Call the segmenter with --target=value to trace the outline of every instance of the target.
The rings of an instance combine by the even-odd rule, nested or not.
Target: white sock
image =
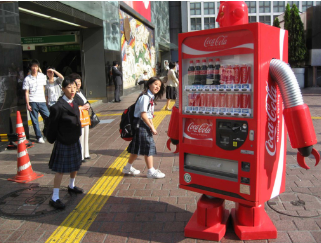
[[[75,178],[70,178],[69,186],[72,190],[74,188],[75,184]]]
[[[149,169],[148,168],[148,173],[151,174],[152,174],[156,171],[154,167],[153,167]]]
[[[125,167],[125,168],[129,170],[130,168],[131,170],[132,165],[129,163],[127,163]]]
[[[59,188],[53,188],[53,192],[52,199],[53,201],[57,201],[59,198]]]

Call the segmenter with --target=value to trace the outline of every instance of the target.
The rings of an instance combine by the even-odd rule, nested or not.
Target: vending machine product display
[[[218,241],[224,236],[229,212],[224,207],[224,199],[235,201],[236,207],[231,212],[235,231],[241,240],[277,238],[277,231],[264,209],[264,203],[285,191],[286,124],[283,115],[284,105],[280,87],[272,78],[269,72],[271,60],[275,59],[287,62],[288,38],[287,31],[260,23],[251,23],[215,29],[179,34],[179,63],[180,67],[179,108],[173,110],[178,121],[179,132],[175,136],[175,140],[179,141],[179,178],[180,188],[204,194],[197,204],[197,209],[185,229],[185,236]],[[316,136],[307,138],[310,147],[316,143]],[[313,149],[317,162],[320,160]],[[303,129],[293,127],[290,130]],[[288,103],[288,96],[284,103]],[[313,127],[310,133],[314,133]]]

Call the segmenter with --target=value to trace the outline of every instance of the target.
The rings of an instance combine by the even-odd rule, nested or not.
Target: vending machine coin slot
[[[250,170],[250,163],[246,162],[242,162],[241,165],[241,170],[245,172],[249,172]]]
[[[246,121],[242,121],[222,120],[217,120],[216,123],[216,144],[221,148],[227,150],[234,150],[242,146],[244,143],[247,137],[248,133],[248,125]]]
[[[248,184],[250,184],[250,178],[242,177],[241,178],[241,183]]]

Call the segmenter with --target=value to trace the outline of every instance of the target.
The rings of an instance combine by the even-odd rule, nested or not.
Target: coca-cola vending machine
[[[283,116],[283,101],[279,87],[269,74],[271,60],[275,58],[287,62],[288,58],[288,36],[286,31],[260,23],[252,23],[221,28],[179,34],[179,55],[180,75],[178,121],[179,119],[179,133],[177,134],[179,143],[179,178],[180,188],[204,194],[198,202],[197,209],[185,229],[185,236],[210,240],[219,240],[224,236],[229,215],[229,211],[224,208],[224,199],[236,202],[236,207],[231,212],[235,232],[242,240],[276,238],[277,234],[276,228],[264,210],[264,203],[283,192],[285,187],[286,128]],[[204,67],[205,63],[210,63],[209,68]],[[217,60],[214,67],[213,60]],[[197,63],[197,67],[192,66]]]

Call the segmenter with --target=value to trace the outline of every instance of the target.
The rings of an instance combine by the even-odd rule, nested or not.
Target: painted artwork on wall
[[[123,77],[123,88],[126,89],[133,87],[137,84],[139,78],[143,73],[145,69],[149,77],[155,76],[155,70],[156,54],[155,49],[154,30],[148,27],[136,19],[124,12],[119,9],[120,18],[121,40],[122,69]]]

